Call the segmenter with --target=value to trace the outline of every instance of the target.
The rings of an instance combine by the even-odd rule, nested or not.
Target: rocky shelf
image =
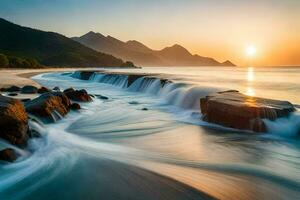
[[[276,120],[277,118],[286,117],[295,110],[294,106],[290,102],[286,101],[282,101],[263,98],[254,97],[245,95],[237,91],[226,91],[210,95],[200,99],[200,103],[201,111],[203,115],[203,120],[208,122],[222,125],[226,127],[234,128],[239,129],[250,130],[256,132],[267,132],[267,128],[263,119]]]

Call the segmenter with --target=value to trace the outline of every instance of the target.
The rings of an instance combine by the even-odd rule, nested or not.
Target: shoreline
[[[7,69],[9,68],[4,69],[0,69],[0,88],[7,87],[14,85],[17,86],[22,87],[26,85],[32,85],[38,87],[42,86],[41,85],[34,81],[30,79],[31,77],[42,73],[55,72],[69,72],[81,70],[82,71],[102,71],[108,69],[121,69],[119,68],[110,67],[108,68],[97,68],[91,67],[83,68],[77,67],[79,68],[71,68],[73,67],[67,68],[59,68],[55,67],[53,68],[33,69]],[[123,69],[129,69],[127,68],[120,68]],[[137,68],[135,69],[139,69],[141,68]]]
[[[0,72],[0,88],[7,87],[14,85],[17,86],[22,87],[26,85],[30,85],[38,87],[42,86],[40,84],[30,79],[31,77],[42,73],[55,72],[55,71],[60,72],[68,71],[85,70],[89,70],[89,68],[49,68],[45,69],[1,69]]]

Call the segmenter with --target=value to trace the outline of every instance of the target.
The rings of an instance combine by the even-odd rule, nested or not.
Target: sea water
[[[298,110],[289,117],[266,122],[269,132],[264,134],[260,134],[227,128],[202,121],[198,99],[214,92],[233,89],[249,95],[291,101],[298,109],[300,102],[300,68],[242,68],[220,67],[175,67],[171,68],[114,69],[109,71],[158,74],[158,77],[173,80],[162,87],[159,79],[141,77],[127,87],[127,75],[115,75],[95,74],[88,80],[79,80],[77,72],[63,73],[48,73],[35,76],[34,80],[47,87],[59,86],[62,90],[71,87],[78,89],[86,89],[90,94],[107,96],[109,100],[94,98],[92,103],[81,103],[82,109],[78,112],[71,112],[67,117],[52,124],[46,125],[32,121],[30,125],[43,134],[41,138],[30,140],[29,151],[18,150],[22,156],[13,164],[0,164],[0,199],[173,199],[298,199],[300,194],[300,118]]]

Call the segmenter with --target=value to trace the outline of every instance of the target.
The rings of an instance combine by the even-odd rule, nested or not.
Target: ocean
[[[102,199],[106,200],[133,199],[223,199],[300,199],[300,69],[291,67],[262,68],[214,67],[158,67],[138,69],[104,69],[113,72],[158,74],[154,77],[166,78],[173,81],[161,86],[159,79],[140,78],[127,87],[128,75],[115,75],[95,74],[88,80],[79,80],[77,72],[58,72],[41,74],[31,78],[39,83],[50,88],[58,86],[62,89],[73,87],[77,89],[85,89],[91,94],[105,96],[109,99],[94,98],[92,103],[81,103],[82,108],[79,113],[74,111],[53,124],[44,124],[31,121],[31,126],[41,131],[42,137],[30,140],[29,148],[32,153],[19,149],[22,156],[17,162],[7,165],[0,164],[0,199]],[[290,101],[298,110],[288,117],[273,121],[265,120],[268,129],[267,133],[256,133],[228,128],[202,121],[201,116],[199,99],[209,94],[226,90],[237,90],[248,95]]]

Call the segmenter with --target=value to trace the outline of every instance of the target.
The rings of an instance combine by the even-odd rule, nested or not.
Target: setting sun
[[[257,51],[255,46],[249,45],[251,46],[247,46],[246,51],[246,55],[249,57],[254,57],[256,55]]]

